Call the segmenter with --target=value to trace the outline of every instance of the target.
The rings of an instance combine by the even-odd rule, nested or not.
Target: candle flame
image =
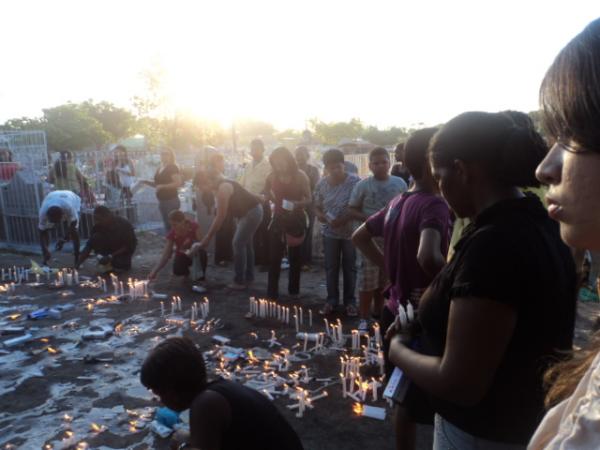
[[[50,354],[55,354],[59,353],[59,350],[52,348],[54,347],[49,346],[48,345],[47,350]]]
[[[89,446],[86,442],[82,441],[83,442],[79,442],[76,447],[76,450],[86,450],[90,447]]]
[[[67,414],[64,414],[63,419],[63,420],[67,422],[71,422],[73,421],[73,417]]]
[[[65,432],[66,438],[71,438],[74,434],[75,433],[69,430],[68,430],[66,431]]]
[[[44,450],[53,450],[53,446],[51,444],[47,444],[44,446]]]
[[[49,339],[47,338],[41,338],[40,341],[44,343],[48,343],[49,341]]]
[[[18,314],[13,314],[8,316],[9,319],[11,320],[15,320],[19,318],[20,316],[21,318],[21,314],[16,313]]]
[[[99,432],[104,431],[104,427],[99,425],[95,423],[91,423],[90,425],[90,429],[94,432]]]
[[[358,415],[362,415],[364,410],[364,408],[362,404],[357,402],[353,404],[353,412]]]
[[[92,303],[88,303],[86,307],[88,311],[92,311],[94,309],[94,305]]]

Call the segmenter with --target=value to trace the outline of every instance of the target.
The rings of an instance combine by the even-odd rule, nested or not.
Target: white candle
[[[312,327],[312,309],[309,309],[309,327],[313,328]]]
[[[164,304],[165,303],[161,301],[160,303],[161,311],[161,317],[164,317],[165,311]]]
[[[171,315],[174,315],[175,314],[176,306],[176,302],[174,299],[171,303]]]
[[[373,328],[374,328],[375,341],[377,345],[382,345],[381,338],[381,332],[379,324],[375,323]]]
[[[303,325],[303,311],[301,306],[299,309],[299,315],[300,325]]]
[[[305,352],[307,351],[308,337],[308,333],[304,333],[304,342],[303,351]]]
[[[406,308],[407,312],[407,318],[409,322],[412,322],[414,319],[414,309],[412,305],[409,300]]]
[[[74,281],[76,285],[79,285],[79,275],[77,270],[74,270]]]
[[[403,330],[407,327],[408,323],[408,321],[406,313],[403,305],[399,303],[398,310],[398,316],[400,323],[401,326]]]
[[[40,275],[38,272],[36,275],[36,283],[39,283],[40,281]]]
[[[328,320],[326,319],[324,319],[325,328],[327,336],[331,336],[329,326]]]

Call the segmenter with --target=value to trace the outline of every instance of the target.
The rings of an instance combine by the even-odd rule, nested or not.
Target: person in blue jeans
[[[343,300],[347,316],[352,317],[357,316],[355,291],[356,281],[356,251],[351,241],[351,237],[355,226],[354,220],[348,209],[350,198],[354,187],[360,180],[357,175],[345,172],[344,155],[339,149],[329,149],[323,156],[323,162],[326,170],[327,176],[320,180],[315,189],[315,215],[321,223],[325,255],[325,260],[327,292],[327,301],[320,313],[326,315],[332,313],[339,301],[339,279],[340,259],[343,275]]]
[[[206,249],[212,239],[224,223],[227,217],[233,217],[237,222],[236,229],[233,239],[234,267],[235,275],[233,283],[227,286],[231,289],[238,290],[246,289],[254,280],[254,252],[253,241],[254,235],[262,220],[263,211],[258,198],[233,180],[225,179],[219,170],[210,165],[206,170],[198,170],[194,181],[200,190],[213,192],[216,199],[216,214],[206,234],[199,244],[200,248]]]

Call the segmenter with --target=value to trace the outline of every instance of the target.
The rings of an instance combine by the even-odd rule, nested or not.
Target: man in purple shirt
[[[387,293],[389,297],[382,312],[381,329],[386,330],[394,323],[399,304],[405,305],[411,301],[416,311],[421,295],[444,265],[449,243],[450,221],[450,210],[445,201],[438,195],[439,191],[436,181],[432,177],[427,158],[428,143],[438,129],[427,128],[414,132],[405,143],[405,164],[414,180],[410,190],[395,197],[386,207],[369,217],[365,223],[357,229],[352,238],[354,244],[365,256],[384,269],[390,283]],[[418,389],[411,385],[401,405],[397,405],[396,424],[395,423],[397,448],[414,448],[416,432],[415,422],[426,423],[432,420],[433,414],[426,406],[426,400]],[[375,237],[384,237],[383,253],[371,240]],[[389,346],[389,340],[385,340],[384,346],[388,376],[391,372],[392,368],[387,359],[387,350]]]

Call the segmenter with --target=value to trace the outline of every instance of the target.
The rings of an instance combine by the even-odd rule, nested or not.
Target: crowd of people
[[[320,313],[331,314],[342,300],[345,315],[359,318],[360,329],[367,332],[370,320],[378,320],[385,334],[386,372],[401,369],[403,387],[394,398],[396,449],[415,449],[416,423],[434,424],[434,449],[592,449],[600,446],[599,419],[600,336],[590,338],[590,348],[572,354],[579,281],[574,249],[600,250],[600,18],[589,25],[560,52],[546,74],[540,90],[541,108],[548,135],[543,139],[526,114],[515,112],[464,112],[440,127],[420,129],[395,149],[398,163],[392,167],[389,151],[377,147],[369,153],[370,176],[361,180],[347,165],[342,151],[333,148],[322,154],[323,173],[309,163],[308,149],[275,148],[266,159],[264,145],[258,138],[251,143],[251,160],[239,181],[224,178],[222,157],[207,155],[197,167],[193,184],[203,197],[214,200],[215,215],[206,231],[180,211],[177,190],[183,181],[172,152],[164,151],[153,183],[167,230],[167,243],[159,263],[149,276],[152,280],[174,254],[173,274],[187,278],[193,259],[204,252],[229,216],[235,225],[233,241],[234,277],[228,288],[242,291],[254,283],[256,263],[268,266],[266,299],[280,299],[279,283],[283,256],[289,260],[287,295],[301,301],[302,266],[311,263],[311,227],[318,221],[323,239],[327,296]],[[141,381],[176,411],[191,408],[191,434],[186,445],[200,449],[241,448],[237,436],[244,436],[243,448],[301,449],[299,439],[272,405],[259,395],[226,381],[208,382],[201,354],[191,341],[179,338],[165,340],[151,353],[141,369]],[[77,234],[77,196],[61,189],[48,195],[39,214],[44,260],[49,259],[47,228],[65,219],[72,234]],[[126,257],[136,248],[119,241],[108,244],[100,236],[108,230],[127,226],[97,207],[97,230],[81,255],[76,251],[77,264],[94,250],[116,266],[128,267]],[[268,435],[272,441],[250,442],[245,438]],[[263,426],[278,433],[256,433]],[[76,171],[66,177],[76,183]],[[357,278],[359,302],[357,308],[355,295]],[[339,286],[340,267],[343,280],[342,293]]]

